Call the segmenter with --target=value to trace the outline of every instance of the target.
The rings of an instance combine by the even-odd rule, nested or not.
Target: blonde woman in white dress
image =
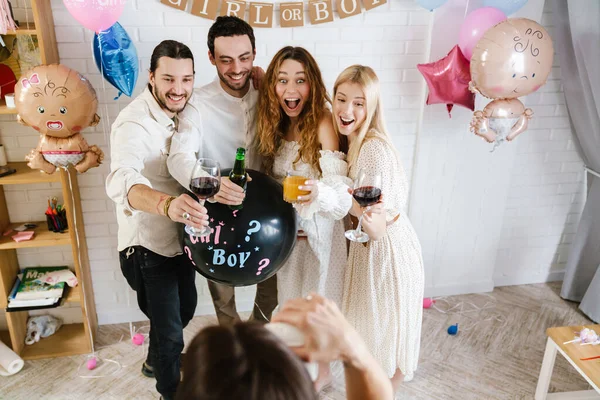
[[[361,228],[371,239],[365,243],[351,242],[345,280],[342,310],[350,322],[365,340],[370,350],[386,372],[396,391],[402,381],[412,379],[419,358],[424,282],[424,273],[420,242],[405,212],[407,197],[407,182],[399,157],[386,130],[383,118],[378,77],[371,68],[357,65],[345,69],[335,81],[333,99],[333,117],[336,131],[348,139],[348,151],[349,177],[355,180],[360,170],[369,175],[380,175],[383,207],[362,209],[354,199],[350,214],[355,218],[359,217],[366,211]]]
[[[305,297],[314,292],[334,301],[341,307],[345,270],[347,259],[343,220],[351,206],[352,200],[347,190],[347,166],[344,153],[339,152],[339,141],[333,127],[331,113],[326,107],[330,101],[318,67],[313,57],[303,47],[283,47],[274,57],[264,76],[258,102],[258,120],[256,140],[256,147],[264,162],[264,170],[281,183],[289,170],[309,178],[301,189],[311,193],[299,198],[303,203],[295,204],[301,234],[289,258],[277,274],[278,301],[280,305],[291,299]],[[316,384],[317,391],[332,381],[328,364],[319,365],[319,374]]]

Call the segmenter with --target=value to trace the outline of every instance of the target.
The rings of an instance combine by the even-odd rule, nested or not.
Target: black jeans
[[[147,363],[152,366],[157,381],[156,390],[167,400],[173,399],[180,379],[180,355],[184,347],[183,329],[193,317],[197,303],[197,293],[195,285],[195,271],[183,256],[168,257],[162,256],[140,246],[134,246],[119,252],[122,272],[131,288],[136,291],[138,303],[141,310],[150,320],[150,340]]]

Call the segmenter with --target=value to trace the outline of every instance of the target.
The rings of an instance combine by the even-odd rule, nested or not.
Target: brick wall
[[[381,79],[388,127],[401,154],[409,179],[412,174],[413,158],[422,99],[423,82],[415,64],[429,61],[426,54],[431,14],[412,1],[389,0],[386,5],[353,17],[317,26],[256,30],[257,50],[256,64],[266,68],[273,54],[284,45],[303,46],[313,53],[321,68],[327,85],[331,90],[336,75],[354,62],[373,66]],[[562,255],[578,216],[578,205],[581,201],[581,163],[570,142],[570,133],[557,73],[540,94],[531,97],[529,104],[535,104],[535,125],[514,144],[520,148],[514,166],[506,171],[511,181],[506,210],[497,210],[504,214],[500,246],[496,266],[499,283],[512,281],[515,270],[538,271],[551,266],[557,250]],[[106,196],[103,184],[109,170],[109,159],[104,165],[79,176],[81,193],[97,309],[100,323],[120,322],[144,318],[119,270],[116,247],[117,226],[112,203]],[[147,81],[146,73],[152,49],[162,39],[175,39],[188,43],[196,58],[196,87],[214,79],[215,71],[207,57],[206,37],[211,21],[169,8],[154,0],[129,0],[120,21],[135,43],[140,59],[140,75],[135,95],[139,94]],[[60,0],[53,0],[52,5],[61,62],[83,73],[93,84],[101,101],[99,112],[104,122],[85,131],[87,142],[97,144],[108,154],[109,124],[129,100],[126,96],[114,102],[116,90],[102,79],[93,61],[90,46],[92,34],[71,17]],[[11,186],[7,191],[11,221],[37,220],[45,209],[46,197],[61,193],[57,185]],[[38,142],[34,130],[16,124],[14,115],[0,116],[0,142],[6,146],[10,161],[19,161]],[[21,266],[45,264],[50,259],[55,263],[72,263],[70,248],[19,251]],[[198,276],[199,301],[197,314],[214,312],[204,279]],[[249,309],[253,298],[253,288],[237,289],[240,308]],[[439,207],[434,197],[426,204],[412,204],[411,209]],[[518,252],[509,244],[526,235]],[[530,233],[541,231],[548,238],[545,242]],[[446,227],[439,235],[452,235],[452,227]],[[520,229],[523,218],[528,218],[527,230]],[[424,254],[434,253],[437,249],[424,247]],[[542,217],[538,208],[549,211]],[[17,13],[24,13],[24,8],[16,7]],[[419,184],[428,185],[430,181],[423,179]]]
[[[494,275],[495,285],[505,285],[552,280],[562,280],[569,247],[573,239],[584,203],[583,163],[575,150],[561,82],[558,56],[555,56],[553,70],[546,85],[537,92],[527,97],[527,106],[534,110],[535,116],[527,132],[516,141],[517,155],[511,172],[509,189]],[[552,37],[553,33],[551,6],[547,2],[541,21]]]

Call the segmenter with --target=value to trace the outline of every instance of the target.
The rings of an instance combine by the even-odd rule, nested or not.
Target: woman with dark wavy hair
[[[179,388],[177,399],[188,400],[219,400],[224,399],[271,400],[317,400],[317,396],[308,372],[301,360],[280,340],[260,323],[248,322],[225,326],[211,326],[204,329],[195,337],[187,350],[184,365],[184,378]]]
[[[304,344],[297,347],[289,347],[266,325],[254,322],[242,322],[232,325],[206,327],[196,336],[188,347],[185,358],[183,380],[178,389],[176,400],[317,400],[318,396],[303,362],[329,361],[338,360],[343,361],[345,378],[346,396],[347,400],[389,400],[393,398],[391,384],[384,372],[367,349],[363,340],[345,318],[335,303],[316,294],[303,299],[293,299],[282,305],[279,313],[273,317],[273,322],[286,324],[302,334]]]
[[[318,65],[310,53],[305,48],[288,46],[281,49],[273,58],[264,76],[258,102],[258,121],[255,147],[263,158],[265,171],[281,183],[288,172],[294,172],[309,179],[299,189],[310,193],[298,198],[299,203],[295,204],[299,219],[299,239],[288,260],[278,273],[278,301],[281,305],[288,299],[304,297],[314,291],[341,304],[346,259],[346,246],[342,219],[351,207],[352,200],[346,186],[347,166],[344,153],[338,151],[339,141],[333,127],[331,112],[327,109],[330,102]],[[319,390],[332,380],[328,364],[321,364],[316,386]]]

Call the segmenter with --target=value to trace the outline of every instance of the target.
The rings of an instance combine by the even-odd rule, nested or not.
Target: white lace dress
[[[399,368],[405,376],[405,380],[411,380],[418,364],[422,318],[422,303],[424,287],[424,274],[421,247],[416,234],[405,212],[407,197],[407,183],[402,166],[391,147],[381,140],[374,139],[364,142],[357,161],[350,169],[350,178],[355,179],[359,169],[364,168],[368,174],[380,173],[382,179],[381,186],[388,224],[398,215],[400,215],[396,221],[387,227],[387,234],[376,241],[371,240],[365,244],[351,242],[345,280],[343,306],[342,310],[349,321],[357,330],[366,342],[371,352],[390,378]]]
[[[320,164],[322,175],[318,185],[319,191],[318,199],[309,206],[295,206],[298,214],[299,228],[306,233],[306,239],[299,239],[285,265],[277,272],[278,300],[280,305],[290,299],[306,296],[313,291],[333,300],[341,307],[342,294],[344,282],[344,275],[347,259],[347,250],[342,219],[350,209],[352,199],[348,193],[347,166],[342,152],[321,151]],[[301,160],[292,166],[298,154],[299,146],[297,142],[285,141],[274,160],[273,177],[280,182],[284,180],[287,171],[295,170],[312,179],[319,179],[319,172]]]

